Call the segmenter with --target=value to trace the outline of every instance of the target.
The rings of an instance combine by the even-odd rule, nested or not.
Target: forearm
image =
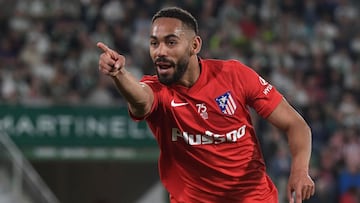
[[[128,103],[130,111],[136,116],[140,117],[144,115],[150,110],[152,102],[152,95],[151,95],[149,90],[147,90],[145,86],[138,82],[138,80],[129,72],[124,68],[122,68],[119,72],[119,73],[114,76],[112,76],[112,78],[117,88],[121,95],[125,98]]]
[[[309,164],[311,155],[311,131],[309,127],[303,118],[290,106],[288,102],[284,99],[278,106],[271,114],[268,119],[271,123],[286,133],[291,154],[292,162],[292,170],[303,170],[307,172],[309,168]]]
[[[150,111],[153,101],[153,93],[149,86],[144,84],[140,84],[137,79],[130,74],[125,68],[125,57],[119,54],[101,42],[98,42],[97,45],[103,52],[100,56],[99,61],[99,70],[104,74],[110,76],[113,80],[118,90],[127,101],[129,106],[129,110],[135,115],[133,116],[142,117]]]
[[[309,164],[311,156],[311,131],[307,124],[301,122],[296,124],[296,127],[291,128],[290,127],[286,133],[288,138],[288,142],[292,159],[292,163],[291,168],[292,171],[298,171],[300,170],[307,173],[309,168]]]
[[[314,194],[315,190],[315,186],[314,182],[311,178],[309,172],[309,165],[311,154],[311,131],[306,122],[302,119],[295,123],[287,130],[288,140],[289,145],[292,158],[291,169],[287,187],[287,197],[290,203],[299,202],[303,202],[302,200],[308,199]]]

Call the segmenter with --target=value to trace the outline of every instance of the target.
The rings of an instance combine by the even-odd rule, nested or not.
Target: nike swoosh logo
[[[176,107],[188,105],[188,103],[176,103],[174,100],[174,98],[171,102],[171,106],[174,107]]]

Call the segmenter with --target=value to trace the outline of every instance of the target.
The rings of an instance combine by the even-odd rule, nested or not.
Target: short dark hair
[[[198,34],[198,25],[197,21],[193,16],[192,14],[185,10],[178,7],[167,7],[160,10],[154,15],[152,19],[152,23],[158,18],[165,17],[174,18],[178,19],[184,23],[184,24],[190,28],[197,34]]]

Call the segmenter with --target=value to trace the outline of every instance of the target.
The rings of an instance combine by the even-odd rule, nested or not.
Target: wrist
[[[290,170],[291,172],[300,173],[308,173],[309,171],[309,167],[307,166],[296,166],[292,165]]]

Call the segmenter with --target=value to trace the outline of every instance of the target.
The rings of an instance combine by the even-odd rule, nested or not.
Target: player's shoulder
[[[144,75],[140,81],[142,83],[144,83],[151,87],[153,88],[151,89],[158,89],[158,90],[162,88],[163,87],[165,86],[163,85],[162,85],[158,79],[157,75]]]
[[[144,83],[158,83],[158,79],[156,75],[144,75],[140,81]]]
[[[219,59],[203,59],[202,62],[203,65],[207,67],[209,67],[209,69],[217,72],[221,71],[222,72],[235,72],[233,71],[239,72],[239,69],[243,70],[245,69],[249,69],[249,67],[245,65],[245,64],[238,60],[234,59],[223,60]]]

